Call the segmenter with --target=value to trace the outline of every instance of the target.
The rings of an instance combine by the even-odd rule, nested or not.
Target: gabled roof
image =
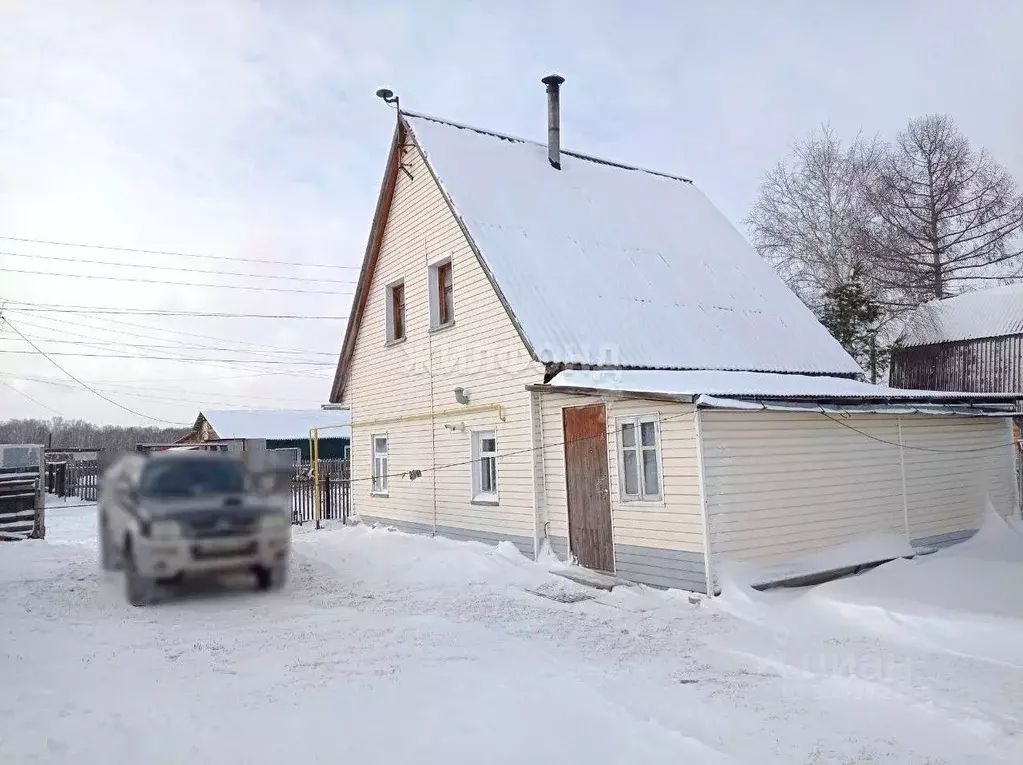
[[[901,345],[908,347],[1010,335],[1023,334],[1023,284],[1015,284],[997,288],[967,293],[959,296],[928,302],[916,309],[907,319],[907,329]]]
[[[317,427],[348,425],[350,421],[350,412],[342,410],[203,410],[197,418],[196,427],[205,419],[220,439],[252,439],[295,440],[308,438],[310,429]],[[350,428],[344,427],[323,431],[321,438],[350,437]]]
[[[532,355],[539,361],[564,365],[677,369],[721,369],[847,375],[859,373],[861,369],[690,180],[563,151],[560,171],[550,166],[545,145],[413,113],[402,112],[381,194],[391,196],[396,172],[396,150],[410,133]],[[360,298],[365,299],[389,203],[381,196],[331,398],[338,400],[361,316]]]

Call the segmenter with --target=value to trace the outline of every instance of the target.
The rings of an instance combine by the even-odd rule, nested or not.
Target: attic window
[[[449,258],[429,266],[430,320],[430,327],[436,329],[451,325],[454,319],[452,262]]]
[[[387,342],[397,342],[405,339],[405,298],[404,285],[403,281],[387,285],[387,306],[386,310],[387,332]]]

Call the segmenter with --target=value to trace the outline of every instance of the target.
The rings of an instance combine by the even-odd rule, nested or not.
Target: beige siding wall
[[[352,407],[354,424],[352,442],[354,508],[361,516],[398,522],[425,530],[465,530],[480,532],[466,536],[488,539],[511,537],[526,539],[531,553],[534,527],[530,441],[529,395],[524,385],[542,381],[542,366],[532,361],[417,149],[411,146],[402,162],[412,176],[398,172],[394,197],[342,401]],[[499,461],[499,506],[472,505],[470,466],[463,464],[433,472],[430,467],[469,461],[471,427],[495,427],[499,453],[521,452]],[[430,331],[428,264],[450,256],[453,263],[454,326]],[[371,435],[379,433],[389,436],[389,473],[423,470],[421,479],[391,477],[387,498],[370,494]],[[389,346],[386,341],[387,286],[403,278],[405,286],[407,340]],[[429,412],[457,409],[453,388],[462,386],[471,398],[470,406],[498,403],[504,407],[504,422],[493,412],[439,414],[431,419]],[[375,425],[371,421],[397,417],[419,419]]]
[[[549,522],[548,532],[551,537],[563,539],[568,537],[568,524],[562,411],[565,407],[604,402],[607,408],[609,468],[613,529],[615,545],[685,551],[703,554],[702,529],[693,409],[691,405],[629,399],[609,400],[592,397],[545,393],[540,395],[544,444],[543,457],[543,512]],[[656,413],[659,417],[663,502],[622,502],[620,493],[615,418]]]
[[[1013,456],[1010,448],[992,448],[1012,441],[1009,421],[1002,419],[915,416],[902,418],[903,441],[909,448],[904,451],[907,480],[907,503],[911,538],[917,540],[938,537],[977,528],[980,518],[978,514],[990,494],[992,504],[1002,515],[1009,515],[1016,506]],[[920,447],[942,451],[923,451]]]
[[[868,534],[888,531],[905,535],[907,517],[904,510],[899,441],[900,418],[906,445],[962,450],[1008,442],[1005,421],[939,416],[894,417],[875,414],[855,414],[841,421],[888,444],[871,439],[819,414],[712,410],[701,413],[709,528],[713,558],[774,562],[824,550]],[[905,449],[906,494],[911,540],[976,528],[987,492],[1003,514],[1011,511],[1012,484],[1009,450],[945,454]]]

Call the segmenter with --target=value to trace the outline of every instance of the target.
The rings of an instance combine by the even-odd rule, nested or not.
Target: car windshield
[[[181,460],[179,461],[153,462],[145,467],[141,476],[139,490],[142,495],[162,497],[192,496],[207,494],[226,494],[243,492],[245,485],[244,473],[240,465],[226,460]]]

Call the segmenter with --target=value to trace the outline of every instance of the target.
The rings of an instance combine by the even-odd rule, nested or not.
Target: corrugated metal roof
[[[548,385],[553,388],[587,389],[687,396],[707,395],[712,396],[755,397],[784,399],[877,400],[921,401],[1012,400],[1017,394],[987,394],[899,389],[836,377],[786,374],[700,370],[565,370],[554,376]]]
[[[343,410],[202,410],[202,414],[220,439],[257,439],[290,440],[308,438],[310,428],[350,424],[350,412]],[[350,427],[325,430],[320,436],[324,438],[350,437]]]
[[[956,297],[933,301],[923,304],[907,318],[907,328],[903,346],[915,346],[1019,334],[1023,334],[1023,283],[968,293]]]
[[[560,171],[550,167],[545,146],[418,115],[404,117],[540,361],[649,368],[699,368],[842,374],[858,373],[860,368],[703,194],[686,180],[565,153]]]

